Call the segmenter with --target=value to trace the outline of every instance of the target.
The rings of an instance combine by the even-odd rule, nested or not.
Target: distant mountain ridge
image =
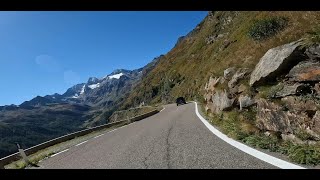
[[[19,105],[10,105],[0,106],[0,157],[8,155],[17,151],[15,143],[19,142],[24,149],[56,137],[82,129],[106,123],[108,118],[113,112],[119,108],[121,104],[130,93],[132,88],[140,81],[142,77],[147,75],[153,69],[157,63],[157,57],[152,62],[141,68],[133,70],[117,69],[111,73],[101,78],[93,77],[88,78],[87,82],[77,84],[67,89],[65,93],[61,94],[56,93],[51,95],[42,96],[38,96],[28,101],[23,102]]]

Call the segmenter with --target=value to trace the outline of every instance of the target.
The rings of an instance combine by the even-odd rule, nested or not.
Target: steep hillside
[[[142,82],[133,91],[124,105],[124,108],[132,106],[141,102],[150,103],[157,103],[163,101],[167,101],[172,102],[176,96],[184,96],[190,99],[196,99],[203,101],[204,87],[210,76],[222,76],[224,70],[231,66],[248,68],[252,70],[267,50],[274,47],[299,39],[304,36],[310,31],[318,25],[314,22],[319,22],[320,14],[316,12],[253,12],[225,12],[210,12],[204,20],[187,35],[179,39],[175,47],[169,52],[160,58],[159,63],[148,76],[143,78]],[[256,21],[263,20],[273,17],[283,17],[288,19],[288,23],[283,30],[268,39],[261,41],[256,41],[249,36],[249,30]]]
[[[160,59],[159,63],[133,90],[121,108],[127,108],[143,102],[147,104],[166,103],[174,102],[175,98],[183,96],[190,100],[197,100],[201,103],[208,120],[215,125],[228,136],[243,142],[251,146],[285,154],[293,161],[298,163],[315,165],[320,164],[320,46],[320,12],[210,12],[206,18],[193,30],[185,36],[180,38],[174,48]]]

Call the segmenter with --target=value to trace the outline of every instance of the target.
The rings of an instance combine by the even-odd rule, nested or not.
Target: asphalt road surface
[[[195,103],[190,103],[178,107],[174,104],[166,105],[164,110],[153,116],[112,131],[83,143],[72,147],[65,151],[47,159],[39,163],[40,168],[49,169],[111,169],[115,168],[120,169],[148,169],[152,168],[161,169],[189,169],[194,168],[198,169],[207,168],[213,169],[236,168],[248,168],[252,169],[263,168],[278,168],[247,154],[239,150],[223,141],[210,132],[195,114]]]

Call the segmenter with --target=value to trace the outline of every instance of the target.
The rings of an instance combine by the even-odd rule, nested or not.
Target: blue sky
[[[82,82],[86,82],[89,77],[102,77],[110,73],[115,69],[135,69],[144,66],[154,58],[162,54],[166,54],[175,44],[178,37],[185,35],[190,31],[208,14],[204,11],[176,12],[171,11],[139,12],[118,12],[99,12],[95,11],[89,12],[61,11],[43,12],[39,11],[35,12],[6,12],[2,11],[0,16],[0,105],[19,104],[38,95],[42,96],[55,93],[63,93],[71,86]]]

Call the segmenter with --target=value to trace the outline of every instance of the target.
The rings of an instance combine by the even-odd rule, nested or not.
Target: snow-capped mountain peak
[[[100,83],[96,83],[98,84],[94,84],[87,86],[91,89],[94,89],[100,87]]]
[[[84,84],[80,92],[80,95],[84,93],[85,91],[85,86],[87,85]]]
[[[110,79],[118,79],[123,75],[125,74],[121,73],[118,73],[120,74],[117,74],[113,75],[107,77]]]

